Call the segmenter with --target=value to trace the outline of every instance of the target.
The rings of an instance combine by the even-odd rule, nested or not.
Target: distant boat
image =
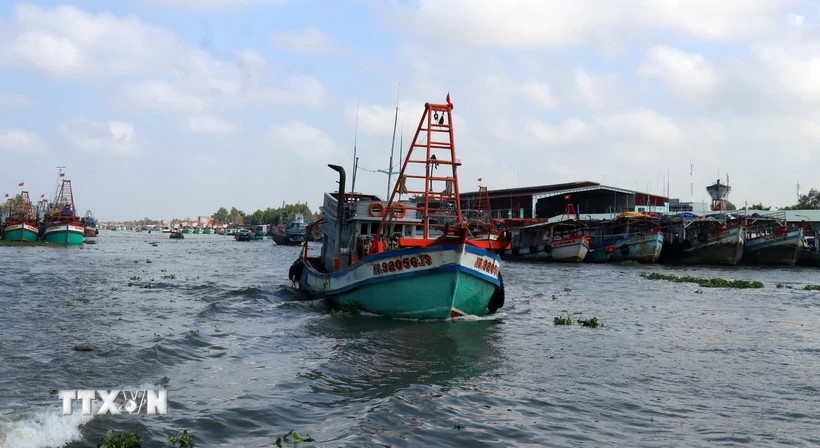
[[[99,235],[98,223],[96,219],[93,215],[91,210],[88,210],[83,218],[84,222],[85,222],[86,226],[84,233],[84,237],[95,237]]]
[[[586,261],[598,261],[606,252],[606,247],[615,246],[616,250],[610,253],[610,260],[615,262],[632,261],[643,263],[656,263],[659,259],[662,251],[664,238],[658,217],[646,215],[641,212],[623,212],[613,220],[590,224],[590,251],[594,250],[597,255]]]
[[[184,239],[184,237],[183,233],[177,230],[173,230],[170,235],[170,239]]]
[[[284,228],[277,227],[272,230],[274,242],[278,245],[300,245],[304,242],[306,231],[306,227],[304,215],[297,212]]]
[[[69,245],[82,245],[84,239],[86,224],[76,214],[76,209],[73,196],[71,181],[64,179],[54,202],[54,206],[51,211],[43,220],[43,231],[41,239],[46,242]],[[63,177],[63,173],[60,173],[60,177]]]
[[[796,264],[801,255],[803,248],[803,222],[800,226],[790,228],[786,226],[786,219],[785,212],[779,211],[768,215],[760,216],[756,214],[751,216],[746,216],[745,228],[745,245],[741,261],[744,264],[786,265],[790,266]]]
[[[253,233],[250,230],[246,229],[243,229],[239,230],[234,233],[234,237],[236,241],[251,241],[254,237]]]
[[[39,233],[38,223],[34,209],[30,201],[28,191],[23,191],[14,205],[14,210],[6,220],[2,236],[2,240],[7,241],[20,241],[37,242]]]
[[[506,260],[519,260],[573,262],[580,262],[584,260],[589,250],[590,237],[586,235],[586,225],[578,221],[573,207],[570,203],[558,222],[545,222],[512,229],[512,240],[509,248],[503,252],[502,258]]]

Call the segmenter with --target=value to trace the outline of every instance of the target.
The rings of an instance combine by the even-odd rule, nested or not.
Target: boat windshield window
[[[362,223],[360,233],[363,235],[367,235],[368,233],[368,223]]]

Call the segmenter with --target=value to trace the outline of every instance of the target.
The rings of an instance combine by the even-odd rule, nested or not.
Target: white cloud
[[[48,10],[32,4],[19,4],[14,7],[14,13],[7,27],[7,38],[0,41],[0,67],[35,70],[62,77],[88,77],[115,76],[172,70],[168,63],[181,57],[181,45],[173,34],[146,24],[134,17],[120,19],[109,13],[91,14],[68,5],[60,5]]]
[[[186,8],[203,10],[212,9],[225,9],[238,8],[255,5],[278,5],[286,2],[288,0],[140,0],[145,3],[154,4],[160,6],[164,6]]]
[[[739,0],[714,1],[710,0],[692,0],[686,1],[668,0],[616,2],[608,0],[590,0],[582,2],[561,2],[534,0],[482,1],[466,0],[420,0],[412,6],[397,6],[393,12],[397,24],[407,26],[441,40],[455,40],[483,46],[502,48],[545,47],[576,45],[584,43],[607,43],[616,39],[634,39],[651,31],[671,31],[686,37],[730,41],[735,41],[769,32],[778,25],[778,14],[798,2],[792,1],[768,0],[751,1]]]
[[[123,88],[122,97],[128,106],[144,110],[153,111],[179,112],[182,111],[195,111],[203,109],[208,104],[206,100],[199,96],[179,92],[176,87],[165,81],[157,80],[151,80],[128,85]]]
[[[327,160],[334,156],[336,151],[336,145],[332,138],[325,132],[300,121],[296,120],[274,125],[263,135],[262,144],[277,152],[288,151],[302,158],[310,160]]]
[[[583,69],[576,69],[573,74],[574,81],[573,86],[575,95],[580,103],[590,108],[599,108],[604,107],[607,103],[610,91],[607,86],[607,82],[602,77],[590,73]]]
[[[312,76],[294,76],[289,78],[284,87],[271,87],[261,88],[248,94],[247,99],[253,102],[266,104],[293,105],[302,105],[308,108],[312,108],[317,109],[323,107],[327,100],[327,92],[318,79]]]
[[[719,82],[719,78],[714,67],[699,53],[688,53],[675,48],[658,45],[649,50],[644,61],[639,70],[641,76],[658,78],[673,92],[680,97],[688,100],[702,98],[714,92]]]
[[[816,104],[820,99],[820,57],[816,56],[811,52],[801,53],[800,49],[786,49],[775,46],[753,46],[752,55],[772,79],[779,86],[780,90],[791,94],[792,98],[802,102],[806,102]]]
[[[273,38],[273,42],[274,46],[280,49],[299,52],[309,52],[322,53],[339,51],[340,48],[331,43],[327,35],[318,29],[312,27],[296,32],[285,32],[277,34]]]
[[[32,103],[28,97],[17,95],[4,94],[0,93],[0,107],[29,107]]]
[[[21,129],[11,128],[0,128],[0,152],[28,154],[41,153],[44,147],[42,142],[38,136],[30,132]]]
[[[122,156],[128,156],[137,153],[140,149],[136,141],[134,127],[132,123],[116,121],[110,121],[106,123],[99,123],[83,118],[75,118],[59,125],[60,133],[66,141],[78,149],[89,153]]]
[[[550,87],[547,83],[540,81],[531,81],[523,84],[519,87],[519,92],[525,99],[538,106],[544,109],[553,109],[557,107],[557,101],[554,96]]]
[[[788,22],[793,25],[797,27],[803,26],[805,22],[805,16],[792,13],[789,13],[787,17]]]
[[[209,134],[226,134],[233,133],[239,130],[240,127],[230,122],[220,118],[209,116],[195,116],[188,118],[182,122],[182,127],[185,129],[193,132]]]

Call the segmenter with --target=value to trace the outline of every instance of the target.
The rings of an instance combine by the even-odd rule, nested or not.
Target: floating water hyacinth
[[[764,288],[763,283],[758,281],[738,280],[729,280],[718,278],[699,278],[688,276],[679,276],[656,273],[647,274],[646,272],[639,275],[647,280],[665,280],[680,283],[693,283],[702,287],[719,288],[736,288],[740,289],[759,288]]]

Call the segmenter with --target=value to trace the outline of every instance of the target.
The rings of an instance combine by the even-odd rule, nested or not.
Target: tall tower
[[[712,198],[711,210],[716,211],[725,211],[728,200],[728,195],[731,191],[731,187],[720,183],[720,179],[717,179],[716,183],[705,188]]]

